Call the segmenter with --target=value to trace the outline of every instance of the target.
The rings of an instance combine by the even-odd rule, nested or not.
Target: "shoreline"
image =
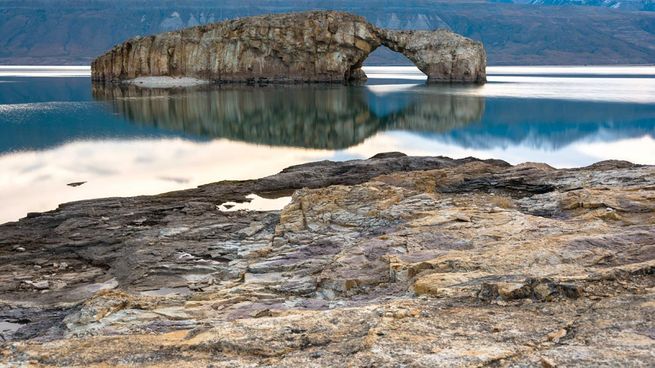
[[[655,65],[642,65],[517,65],[513,66],[505,65],[487,65],[487,75],[492,78],[505,77],[539,77],[616,78],[655,78]],[[141,77],[133,79],[113,82],[98,82],[102,83],[133,85],[143,88],[156,89],[190,88],[205,85],[229,85],[234,84],[253,85],[263,85],[272,84],[276,85],[313,84],[333,84],[342,82],[309,82],[287,81],[247,82],[249,81],[234,82],[224,81],[219,83],[209,80],[187,77],[154,76],[156,77]],[[51,77],[86,78],[91,76],[90,66],[72,66],[61,65],[57,66],[23,65],[0,65],[0,77]],[[406,65],[392,65],[386,66],[373,65],[361,67],[370,80],[398,79],[419,81],[424,82],[428,77],[414,66]],[[388,69],[394,69],[398,73],[407,73],[403,75],[394,74]],[[379,73],[381,69],[386,69],[383,73]],[[491,84],[496,83],[492,79]]]

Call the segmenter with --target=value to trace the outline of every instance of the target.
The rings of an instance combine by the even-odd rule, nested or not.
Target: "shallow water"
[[[603,159],[620,159],[655,165],[655,67],[489,67],[489,83],[483,86],[425,86],[425,76],[413,67],[366,67],[370,82],[363,86],[319,85],[253,87],[233,86],[164,90],[146,90],[135,87],[104,87],[91,85],[88,68],[0,67],[0,222],[18,219],[28,212],[54,209],[58,203],[86,198],[151,194],[186,188],[223,179],[247,179],[273,174],[288,166],[323,159],[340,160],[369,157],[382,151],[400,151],[413,155],[443,155],[453,157],[501,158],[511,163],[538,161],[558,167],[583,166]],[[65,184],[85,181],[82,186],[70,187]]]

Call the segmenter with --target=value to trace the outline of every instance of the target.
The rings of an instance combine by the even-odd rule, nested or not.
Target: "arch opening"
[[[422,71],[418,67],[414,62],[401,52],[395,51],[384,45],[380,45],[374,49],[359,63],[351,68],[353,74],[358,73],[362,74],[360,78],[350,80],[360,80],[377,79],[392,80],[402,82],[406,80],[410,80],[414,83],[427,80],[428,76]]]
[[[394,51],[383,45],[381,45],[369,54],[364,61],[363,66],[416,66],[413,62],[403,54],[399,52]]]

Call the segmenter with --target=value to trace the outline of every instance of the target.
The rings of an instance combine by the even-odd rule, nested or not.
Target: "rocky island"
[[[457,82],[484,83],[486,79],[486,53],[481,43],[443,29],[432,31],[405,31],[381,29],[369,23],[362,17],[347,13],[332,11],[313,11],[307,12],[248,17],[144,37],[137,37],[120,44],[92,62],[92,79],[100,82],[132,80],[141,77],[186,77],[215,82],[285,83],[302,82],[346,82],[367,79],[361,67],[368,55],[381,45],[403,54],[428,76],[428,82]]]
[[[302,164],[259,180],[218,182],[191,189],[152,196],[96,199],[64,204],[54,211],[31,214],[17,222],[0,225],[0,366],[79,367],[107,366],[246,367],[264,366],[287,367],[349,366],[359,367],[512,366],[650,366],[655,358],[655,167],[611,160],[576,169],[555,169],[544,164],[529,163],[513,166],[500,160],[452,159],[441,157],[411,157],[389,152],[364,160]],[[287,198],[282,209],[266,211],[233,210],[254,196],[258,198]]]

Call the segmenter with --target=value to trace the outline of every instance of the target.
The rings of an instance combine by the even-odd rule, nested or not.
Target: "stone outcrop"
[[[653,360],[655,312],[655,168],[616,161],[601,162],[584,168],[557,170],[543,164],[510,165],[502,161],[435,157],[409,157],[397,154],[380,154],[368,160],[303,164],[259,180],[214,183],[193,189],[152,196],[98,199],[64,204],[54,211],[30,215],[21,221],[0,226],[0,366],[144,366],[287,367],[322,366],[412,367],[459,366],[650,366]],[[277,211],[224,211],[226,201],[244,201],[250,192],[265,197],[289,196],[289,204]]]
[[[382,30],[367,22],[364,18],[347,13],[330,11],[315,11],[301,13],[279,14],[243,18],[144,37],[137,37],[115,47],[92,62],[92,78],[97,81],[116,81],[148,76],[192,77],[217,82],[252,82],[265,83],[288,82],[340,82],[366,79],[365,73],[361,69],[362,63],[371,52],[381,45],[406,54],[427,75],[430,82],[485,82],[486,55],[482,44],[445,30],[415,32]]]

